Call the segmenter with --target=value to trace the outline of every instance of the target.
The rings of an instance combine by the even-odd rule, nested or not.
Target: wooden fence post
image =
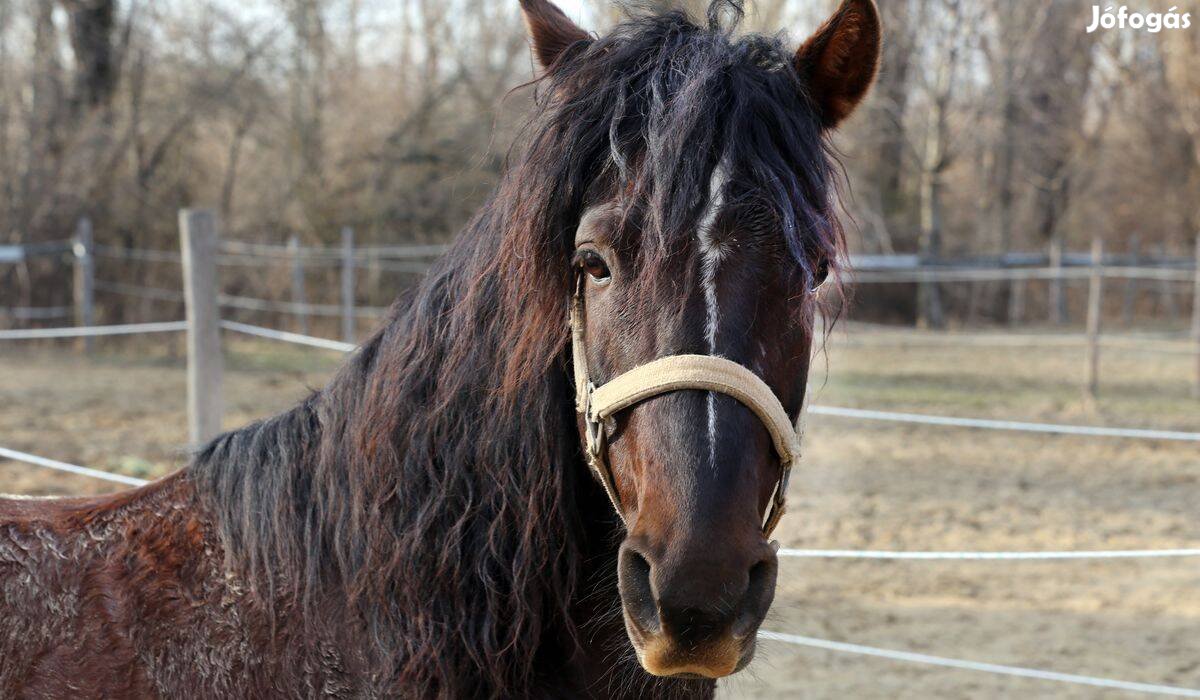
[[[74,255],[74,301],[76,326],[87,327],[94,325],[94,254],[93,228],[90,219],[83,217],[78,222],[73,249]],[[77,346],[82,352],[91,353],[94,348],[94,339],[90,337],[81,337]]]
[[[922,273],[917,292],[917,326],[922,329],[943,329],[945,325],[945,316],[941,288],[935,277],[927,277]],[[934,252],[928,255],[924,254],[919,257],[920,272],[931,271],[936,272],[938,265],[938,254]]]
[[[188,324],[187,342],[188,358],[187,386],[190,442],[197,447],[219,434],[222,414],[222,379],[223,363],[221,350],[217,271],[218,227],[215,214],[209,210],[182,210],[179,217],[186,312]]]
[[[1010,281],[1009,291],[1010,295],[1009,300],[1008,316],[1009,324],[1013,326],[1019,325],[1023,321],[1025,310],[1025,299],[1027,284],[1026,279],[1012,279]]]
[[[366,282],[365,287],[367,304],[371,303],[371,294],[372,290],[378,290],[382,288],[382,264],[379,256],[373,256],[367,259],[366,266]]]
[[[1056,238],[1051,241],[1049,256],[1050,267],[1054,269],[1056,275],[1050,279],[1049,296],[1049,319],[1051,323],[1058,325],[1065,323],[1067,315],[1064,282],[1062,275],[1064,266],[1064,245],[1061,238]]]
[[[1098,395],[1099,385],[1100,338],[1102,313],[1103,273],[1103,262],[1104,250],[1102,240],[1098,237],[1093,240],[1091,255],[1091,270],[1088,303],[1087,328],[1087,395],[1093,399]]]
[[[1193,293],[1192,322],[1192,338],[1195,344],[1196,364],[1195,370],[1196,374],[1192,390],[1193,398],[1200,400],[1200,235],[1198,234],[1196,242]]]
[[[291,300],[296,306],[294,314],[296,321],[297,332],[305,335],[309,334],[308,316],[305,296],[305,277],[304,264],[301,255],[299,236],[293,234],[289,239],[287,246],[290,254],[292,277],[292,287]]]
[[[1158,282],[1161,307],[1172,322],[1178,321],[1179,308],[1176,302],[1175,294],[1172,288],[1172,281],[1164,277],[1160,277]],[[1164,263],[1168,261],[1166,244],[1161,244],[1158,248],[1159,259]]]
[[[1134,275],[1126,279],[1122,307],[1122,322],[1125,327],[1131,326],[1134,320],[1140,280]],[[1128,265],[1135,268],[1141,266],[1140,243],[1140,237],[1136,233],[1131,237],[1130,246],[1131,257]]]
[[[355,296],[356,288],[356,263],[354,255],[354,232],[352,228],[346,227],[341,231],[342,245],[341,290],[342,336],[344,342],[354,344],[356,340]]]

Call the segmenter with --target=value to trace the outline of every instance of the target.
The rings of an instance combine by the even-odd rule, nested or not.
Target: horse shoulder
[[[235,693],[234,678],[244,679],[246,636],[222,566],[222,551],[185,475],[177,474],[140,489],[110,496],[79,499],[0,499],[0,659],[0,696],[61,697],[118,697],[156,695],[173,686],[180,690]]]

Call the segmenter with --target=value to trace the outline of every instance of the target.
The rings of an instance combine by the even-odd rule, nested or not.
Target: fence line
[[[149,481],[114,473],[103,471],[46,458],[6,448],[0,446],[0,458],[34,465],[74,474],[137,487],[147,485]]]
[[[955,346],[978,347],[1040,347],[1066,349],[1076,349],[1090,341],[1085,334],[1009,334],[948,332],[936,335],[902,330],[885,330],[868,335],[848,334],[836,336],[837,342],[850,347],[872,347],[890,345],[905,347],[936,347]],[[1104,335],[1099,338],[1100,346],[1159,354],[1175,354],[1191,356],[1195,354],[1185,339],[1127,337]]]
[[[956,417],[859,409],[819,405],[811,405],[808,410],[811,414],[867,420],[1051,434],[1193,442],[1200,442],[1200,433],[1149,429],[1117,428]],[[107,336],[146,333],[175,332],[187,330],[187,322],[163,322],[165,323],[133,324],[80,328],[39,329],[0,331],[0,340]],[[352,344],[229,321],[221,321],[222,327],[232,331],[280,341],[343,352],[353,351],[356,346]]]
[[[793,558],[822,558],[888,560],[975,560],[979,561],[1121,559],[1148,558],[1175,558],[1200,556],[1200,549],[1059,551],[981,552],[849,550],[813,550],[784,548],[778,551],[778,556]],[[136,486],[146,485],[149,481],[80,466],[0,447],[0,457],[89,477]],[[295,334],[280,333],[261,328],[222,321],[222,326],[235,331],[263,337],[290,336]],[[335,350],[341,349],[336,341],[328,341],[319,347]]]
[[[767,631],[760,631],[757,636],[762,639],[836,652],[881,658],[896,661],[1017,677],[1141,693],[1157,694],[1180,697],[1200,698],[1200,691],[1183,687],[1124,681],[1021,667],[948,658],[921,653],[891,650],[856,644],[832,641],[791,634]]]
[[[922,267],[941,268],[1000,269],[1038,267],[1089,267],[1091,263],[1090,251],[1070,252],[1061,247],[1052,245],[1044,252],[1018,252],[999,255],[971,255],[959,257],[924,257],[918,254],[850,254],[850,262],[853,267],[873,270],[910,269]],[[1188,256],[1168,256],[1160,245],[1158,254],[1132,253],[1114,253],[1105,256],[1106,264],[1125,266],[1144,266],[1182,269],[1192,267],[1194,261]]]
[[[1043,338],[1085,338],[1083,331],[1063,331],[1045,332],[1037,330],[1016,332],[1001,330],[988,331],[986,330],[924,329],[912,326],[901,326],[879,322],[848,320],[839,320],[832,328],[842,332],[861,332],[898,335],[931,336],[950,335],[996,337],[1015,335],[1020,337]],[[1174,330],[1136,330],[1113,334],[1115,337],[1133,340],[1166,341],[1176,341],[1185,342],[1190,339],[1186,329],[1178,328]],[[815,327],[818,332],[825,331],[825,326],[818,323]]]
[[[30,257],[67,253],[73,249],[73,239],[18,245],[0,245],[0,263],[18,263]]]
[[[8,316],[20,320],[42,320],[64,318],[71,316],[73,312],[73,307],[57,306],[59,307],[16,307],[0,308],[0,316]]]
[[[1200,433],[1161,430],[1039,423],[1003,420],[966,418],[858,409],[818,405],[812,405],[807,409],[811,414],[881,421],[1039,433],[1190,442],[1200,442]],[[346,352],[352,351],[356,346],[330,340],[243,324],[223,321],[222,325],[227,329],[276,340]]]
[[[186,320],[177,322],[169,322],[82,327],[72,327],[44,329],[0,330],[0,340],[17,340],[111,336],[175,332],[186,331],[188,327]]]
[[[1086,280],[1091,274],[1087,268],[1035,267],[992,269],[935,265],[919,268],[858,269],[850,275],[850,282],[862,284],[895,284],[929,282],[971,282],[1037,280]],[[229,266],[259,266],[270,260],[286,261],[301,257],[310,265],[338,267],[346,257],[346,252],[338,248],[290,247],[283,245],[227,242],[223,246],[224,253],[218,257],[219,264]],[[375,265],[385,270],[413,273],[425,272],[429,263],[382,262],[379,258],[403,261],[419,260],[438,256],[448,249],[448,245],[415,245],[411,246],[371,246],[354,248],[351,255],[357,267]],[[1102,275],[1107,278],[1191,282],[1196,274],[1186,269],[1126,265],[1103,268]],[[182,260],[178,252],[165,250],[126,248],[96,244],[94,252],[101,256],[116,259],[177,263]]]
[[[402,260],[396,261],[362,260],[355,260],[353,264],[360,269],[377,269],[383,271],[394,272],[406,274],[425,274],[430,269],[430,263],[424,262],[415,262]]]
[[[785,548],[778,551],[779,557],[804,558],[894,560],[919,560],[923,561],[940,560],[997,561],[1047,560],[1117,559],[1200,557],[1200,549],[1132,550],[1052,551],[896,551],[870,550],[818,550]]]
[[[224,329],[243,334],[296,344],[343,352],[352,352],[357,347],[353,344],[282,331],[230,321],[221,321],[220,325]]]
[[[233,308],[245,310],[278,312],[299,315],[310,315],[336,317],[342,317],[344,310],[343,306],[332,304],[315,304],[296,302],[286,302],[221,294],[220,299],[220,306],[227,308]],[[362,318],[375,318],[387,312],[387,307],[357,306],[354,310],[354,316]]]
[[[181,264],[182,256],[177,252],[166,250],[127,248],[105,245],[96,245],[95,252],[98,256],[112,259]],[[265,256],[243,253],[222,253],[217,256],[218,265],[229,266],[262,267],[273,263],[277,258],[279,262],[286,262],[289,256]],[[341,264],[340,260],[332,259],[305,261],[308,266],[336,267]],[[427,265],[421,264],[419,268],[423,269]]]
[[[222,251],[229,254],[265,258],[285,258],[290,259],[298,256],[306,258],[342,259],[344,253],[340,247],[328,248],[306,247],[290,248],[285,245],[254,243],[230,240],[222,242]],[[446,252],[450,246],[445,244],[422,245],[364,246],[354,248],[354,257],[359,258],[373,258],[412,259],[436,257]]]
[[[956,344],[1008,346],[1068,346],[1089,342],[1086,332],[1001,332],[949,330],[935,331],[860,321],[840,321],[836,327],[839,332],[831,336],[839,342],[862,343],[889,343],[910,341],[916,344]],[[1181,349],[1189,348],[1193,340],[1187,330],[1170,331],[1152,331],[1105,334],[1100,342],[1117,346],[1142,348],[1148,345],[1166,345]],[[815,330],[818,335],[826,331],[825,325],[818,325]]]
[[[343,316],[344,306],[330,304],[314,304],[269,300],[256,298],[222,294],[218,299],[221,307],[245,310],[336,317]],[[109,292],[150,299],[175,302],[183,302],[183,293],[173,290],[103,281],[97,281],[96,289]],[[377,318],[387,312],[387,307],[359,306],[354,309],[355,316],[362,318]]]
[[[148,299],[181,303],[184,301],[182,292],[173,290],[114,282],[103,280],[96,280],[95,287],[98,291],[102,291]]]
[[[284,265],[291,262],[296,258],[281,256],[259,256],[247,254],[225,253],[217,256],[218,265],[224,267],[242,267],[259,268],[277,265]],[[314,268],[331,269],[336,268],[342,263],[335,259],[316,259],[304,258],[304,264],[306,268]]]
[[[147,249],[137,249],[98,244],[94,248],[94,252],[99,256],[115,259],[128,260],[135,260],[151,262],[158,262],[181,263],[182,259],[181,254],[175,251]]]
[[[1100,391],[1100,356],[1105,348],[1123,348],[1141,353],[1195,358],[1196,369],[1191,392],[1200,400],[1200,291],[1200,242],[1196,260],[1154,258],[1158,266],[1146,266],[1146,257],[1105,255],[1097,238],[1090,256],[1067,255],[1060,245],[1051,248],[1048,267],[1032,267],[1042,263],[1041,256],[1011,255],[989,260],[930,262],[911,256],[872,257],[859,256],[852,260],[861,271],[855,276],[858,282],[914,282],[926,285],[952,281],[980,282],[992,280],[1011,281],[1037,279],[1051,280],[1051,316],[1061,322],[1065,317],[1064,281],[1089,279],[1087,332],[1083,337],[1086,396],[1094,400]],[[292,290],[290,302],[220,294],[218,302],[221,307],[292,315],[296,321],[295,331],[308,336],[310,315],[341,319],[343,341],[353,341],[357,319],[375,319],[386,311],[386,307],[356,307],[356,269],[366,266],[375,276],[384,266],[404,272],[419,271],[427,266],[413,262],[444,253],[446,245],[354,246],[352,229],[343,229],[341,247],[303,247],[295,234],[287,246],[226,240],[213,254],[219,263],[231,256],[289,263],[292,270]],[[1125,307],[1131,308],[1131,293],[1137,280],[1159,280],[1159,296],[1174,303],[1170,282],[1192,282],[1194,287],[1192,339],[1191,345],[1141,342],[1106,337],[1101,333],[1103,281],[1109,278],[1126,278]],[[311,304],[305,294],[305,266],[340,267],[340,304]],[[924,339],[924,343],[975,345],[1065,347],[1073,342],[1058,338],[1013,337],[981,339],[952,338]],[[156,290],[104,282],[101,289],[145,298],[178,301],[180,295],[169,290]],[[183,260],[170,251],[102,247],[100,253],[150,260]],[[76,291],[83,290],[83,302],[77,301],[77,309],[90,309],[91,282],[81,283],[77,274]],[[1020,320],[1017,299],[1022,284],[1010,300],[1009,321]],[[401,258],[399,262],[383,262],[374,258],[391,256]],[[91,325],[88,318],[77,320],[77,325]],[[917,340],[907,339],[907,345],[917,345]],[[80,258],[90,265],[90,256]],[[240,259],[229,264],[245,264]]]
[[[1089,268],[1060,268],[1056,267],[1018,268],[990,270],[936,267],[932,268],[906,270],[902,269],[883,271],[860,270],[849,275],[849,282],[857,284],[889,284],[931,282],[972,282],[1038,280],[1087,280],[1093,275]],[[1103,267],[1101,275],[1107,278],[1191,282],[1195,277],[1195,273],[1187,270],[1127,266],[1117,267]]]
[[[1009,431],[1088,436],[1192,442],[1200,442],[1200,433],[1162,430],[1069,425],[986,419],[964,418],[932,415],[868,410],[817,405],[808,407],[811,414],[868,420]]]

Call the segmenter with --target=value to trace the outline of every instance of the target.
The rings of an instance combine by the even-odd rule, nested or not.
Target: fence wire
[[[850,643],[832,641],[799,635],[767,631],[760,631],[758,637],[762,639],[840,653],[874,657],[903,662],[1032,679],[1095,687],[1130,692],[1182,697],[1200,698],[1200,690],[1181,687],[1119,680],[1006,665],[979,662],[943,657],[920,653],[892,650]]]

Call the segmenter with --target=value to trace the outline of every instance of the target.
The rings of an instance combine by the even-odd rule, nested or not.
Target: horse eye
[[[581,269],[594,281],[601,284],[609,282],[611,278],[611,273],[607,265],[601,256],[594,251],[588,250],[583,250],[578,255],[578,263]]]

